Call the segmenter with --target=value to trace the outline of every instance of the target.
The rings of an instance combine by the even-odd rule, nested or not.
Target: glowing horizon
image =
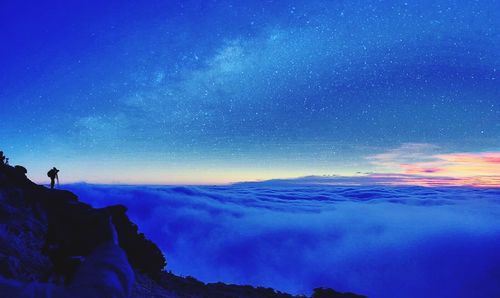
[[[428,177],[404,182],[418,185],[446,184],[497,186],[500,166],[500,33],[500,7],[495,1],[459,2],[448,0],[415,2],[385,1],[367,4],[362,1],[295,0],[293,4],[274,1],[153,1],[146,3],[134,1],[89,1],[78,3],[48,0],[41,3],[6,1],[0,10],[2,74],[0,78],[0,147],[11,160],[28,168],[30,177],[39,182],[47,182],[46,171],[53,166],[60,168],[61,182],[149,184],[218,184],[316,175],[365,176],[374,173]]]
[[[148,185],[206,185],[213,184],[217,185],[256,181],[263,181],[281,179],[295,179],[310,176],[320,176],[333,177],[332,181],[326,183],[339,184],[335,177],[341,177],[344,184],[361,185],[377,184],[382,185],[410,185],[431,187],[440,186],[500,187],[500,152],[474,152],[438,153],[440,148],[432,144],[418,143],[408,143],[382,153],[371,155],[365,157],[374,168],[375,172],[348,171],[324,172],[319,173],[313,170],[293,169],[250,168],[235,167],[224,169],[201,167],[186,168],[181,172],[169,173],[167,169],[148,167],[141,169],[132,167],[128,169],[121,164],[116,169],[107,167],[109,172],[104,171],[96,173],[88,179],[78,179],[80,172],[73,173],[63,170],[61,177],[66,178],[64,183],[81,183]],[[33,178],[37,183],[47,183],[47,179],[42,175],[34,173]],[[124,175],[109,177],[115,172],[120,172]],[[359,178],[366,178],[361,184]],[[34,170],[40,172],[41,168]]]

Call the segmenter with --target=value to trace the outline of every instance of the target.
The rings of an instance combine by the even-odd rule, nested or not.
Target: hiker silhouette
[[[0,165],[2,165],[6,164],[6,158],[3,151],[0,151]],[[7,162],[8,164],[8,160],[7,158]]]
[[[50,177],[51,181],[51,189],[53,189],[55,184],[55,180],[57,179],[57,183],[59,184],[59,180],[58,175],[59,170],[55,167],[52,168],[52,169],[48,171],[47,176]]]

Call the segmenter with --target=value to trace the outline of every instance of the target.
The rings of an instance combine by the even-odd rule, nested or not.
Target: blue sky
[[[433,159],[460,154],[483,157],[495,163],[500,150],[500,23],[500,4],[496,1],[247,1],[105,1],[57,1],[35,2],[3,1],[0,5],[0,93],[1,109],[0,146],[13,161],[27,166],[35,179],[43,181],[47,168],[58,166],[65,181],[140,183],[210,183],[329,174],[352,175],[369,172],[407,173],[409,169],[397,160],[383,163],[373,161],[373,156],[391,157],[391,151],[418,158],[403,163],[420,166],[431,148]],[[500,174],[474,164],[475,170],[460,175]]]

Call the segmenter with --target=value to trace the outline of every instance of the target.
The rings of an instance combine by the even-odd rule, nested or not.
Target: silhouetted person
[[[59,170],[55,167],[53,167],[47,174],[49,178],[50,176],[51,182],[51,190],[52,188],[53,190],[55,183],[56,178],[59,185],[59,181],[58,174]]]
[[[0,165],[2,165],[6,164],[6,158],[3,151],[0,151]],[[8,158],[7,161],[8,163]]]

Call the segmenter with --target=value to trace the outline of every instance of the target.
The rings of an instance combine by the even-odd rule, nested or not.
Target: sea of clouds
[[[160,246],[168,259],[167,269],[177,274],[192,276],[206,282],[222,281],[227,283],[246,284],[270,287],[286,292],[310,294],[314,287],[331,287],[341,291],[349,291],[374,297],[500,297],[500,189],[363,186],[335,186],[323,185],[249,183],[226,186],[175,187],[171,186],[111,186],[78,184],[66,186],[83,200],[97,207],[124,203],[129,209],[128,214],[146,235]]]

